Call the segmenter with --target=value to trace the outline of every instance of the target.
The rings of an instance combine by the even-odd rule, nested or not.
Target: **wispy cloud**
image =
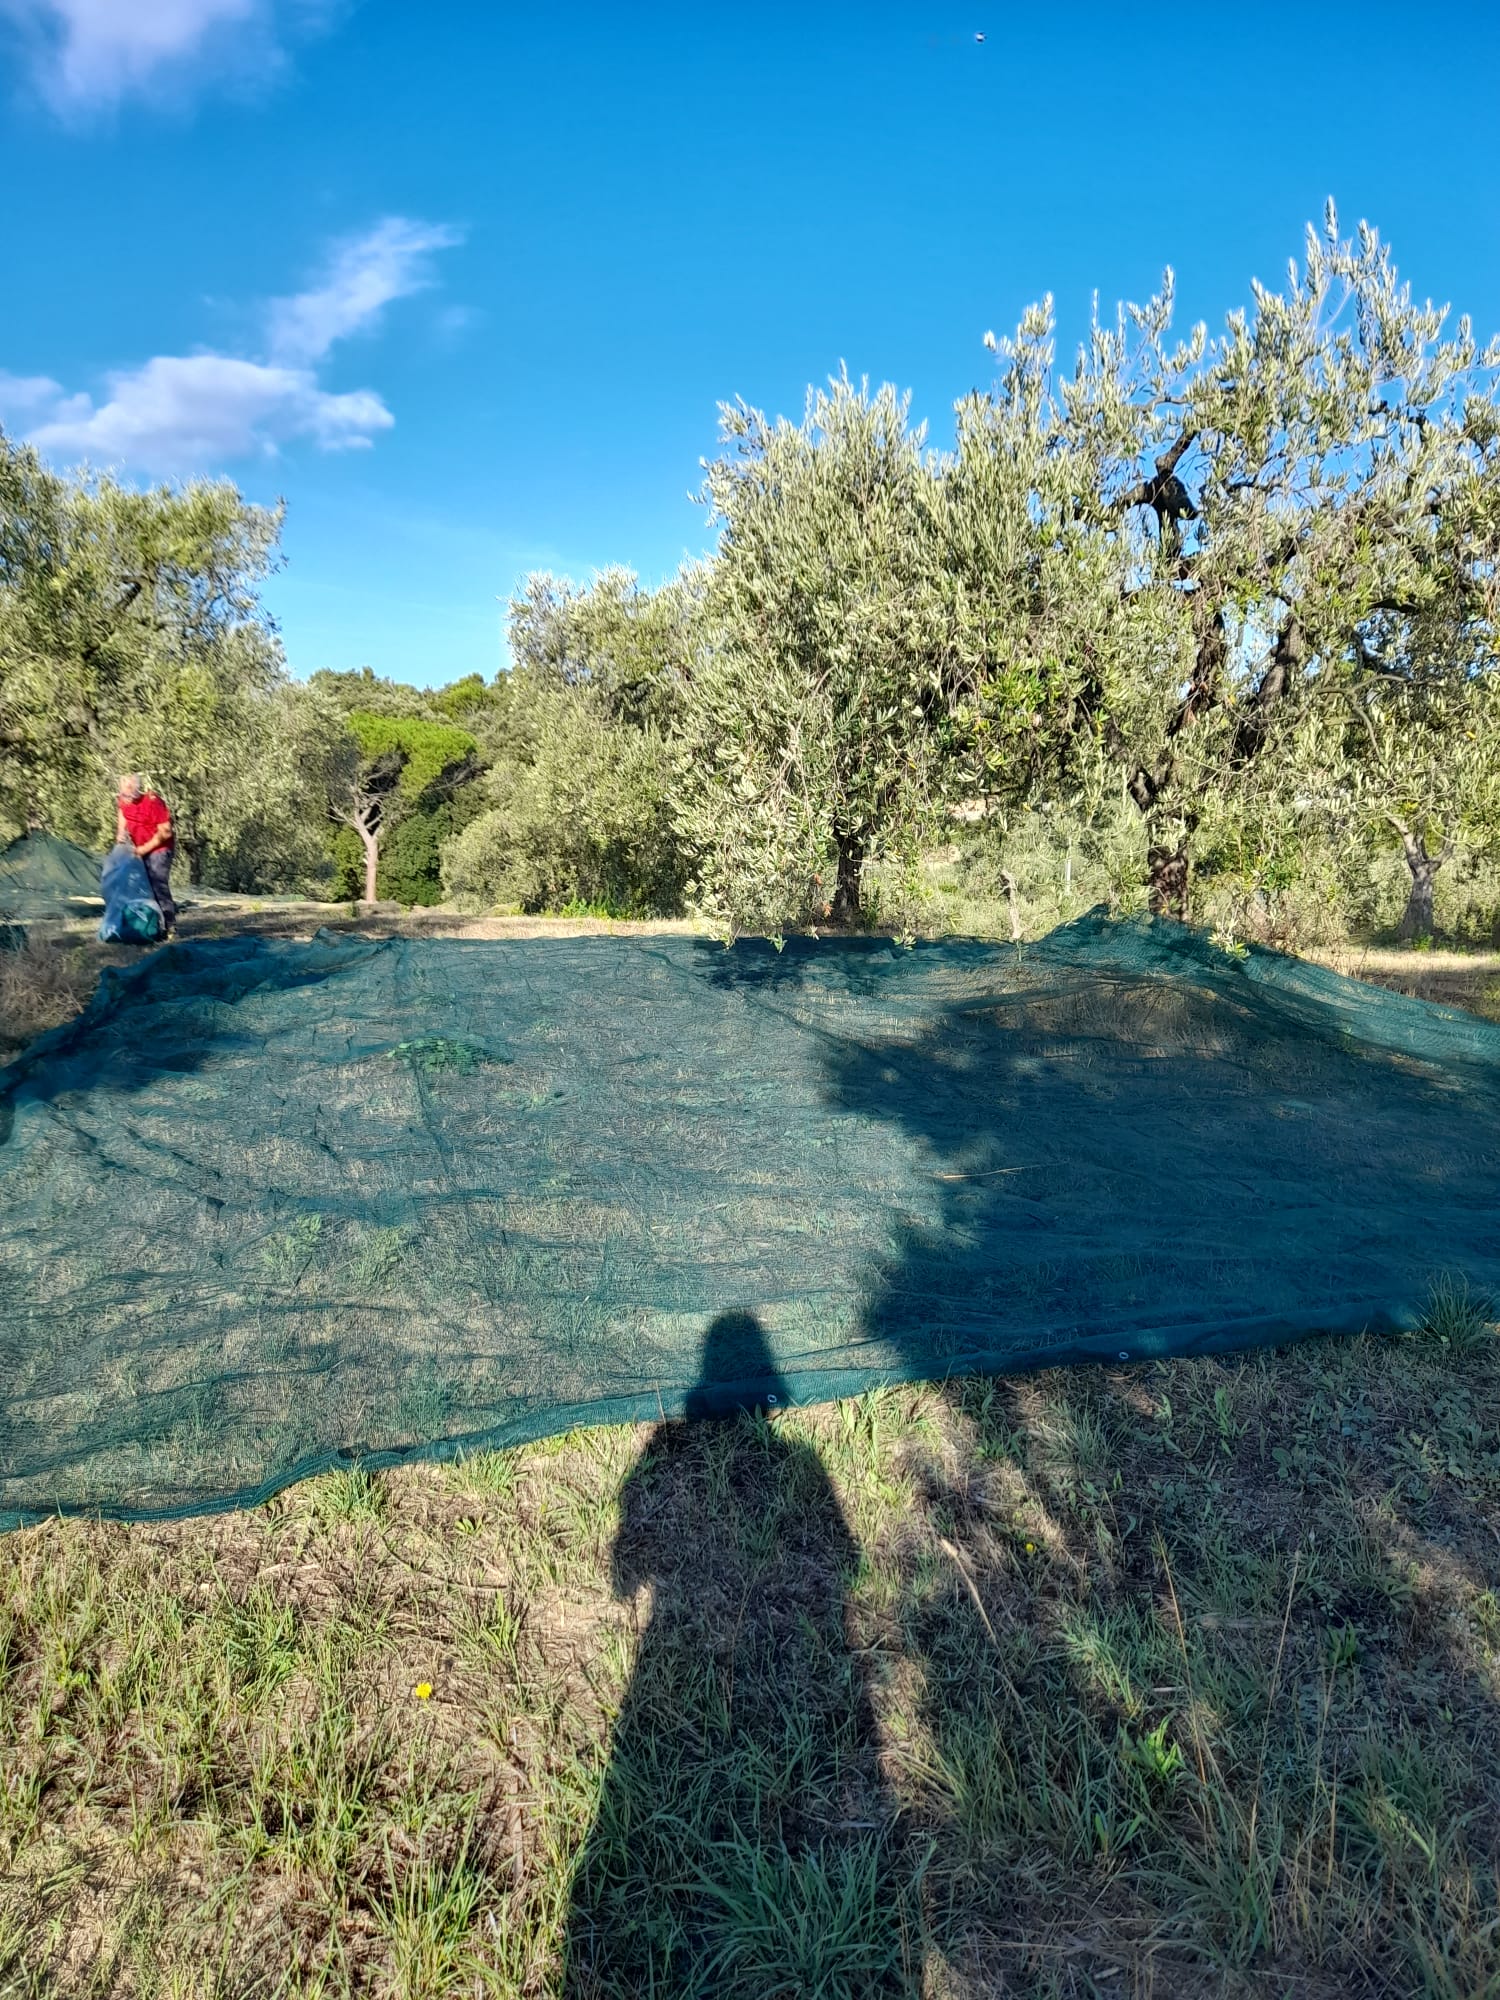
[[[41,376],[27,377],[13,376],[0,369],[0,409],[22,416],[29,412],[48,408],[54,405],[61,392],[59,386],[50,378]]]
[[[399,218],[388,218],[362,237],[342,245],[333,257],[325,282],[295,296],[273,301],[269,309],[270,349],[275,356],[290,361],[313,362],[324,357],[335,342],[373,326],[385,306],[431,284],[430,252],[458,245],[462,234],[452,228]]]
[[[262,71],[277,62],[276,0],[0,0],[0,23],[7,24],[27,55],[30,73],[45,100],[60,114],[69,115],[111,107],[129,96],[179,88],[232,66],[242,78],[248,64]]]
[[[335,392],[322,385],[318,369],[338,342],[373,328],[388,305],[431,284],[430,253],[461,241],[457,230],[403,218],[386,218],[363,236],[338,245],[321,281],[300,294],[271,301],[265,310],[266,344],[261,357],[206,353],[154,357],[142,365],[108,373],[104,399],[68,390],[49,377],[0,374],[0,416],[54,459],[81,459],[156,473],[182,473],[253,456],[273,456],[286,443],[306,439],[325,451],[367,447],[396,421],[381,396],[371,389]]]

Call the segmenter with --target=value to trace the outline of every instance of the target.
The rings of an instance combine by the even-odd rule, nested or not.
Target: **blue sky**
[[[708,543],[695,491],[725,398],[799,415],[806,385],[839,367],[899,383],[943,442],[954,398],[991,378],[983,337],[1051,290],[1067,355],[1087,320],[1090,298],[1144,297],[1173,264],[1183,325],[1243,302],[1251,275],[1276,283],[1331,193],[1345,223],[1375,222],[1416,291],[1470,312],[1481,335],[1500,330],[1499,4],[1492,0],[1174,9],[1000,4],[528,7],[450,0],[0,0],[0,171],[8,201],[0,318],[0,420],[65,466],[85,458],[134,479],[225,471],[256,499],[286,498],[285,567],[266,590],[295,671],[362,665],[427,684],[500,665],[502,600],[529,568],[587,573],[617,561],[656,581]]]

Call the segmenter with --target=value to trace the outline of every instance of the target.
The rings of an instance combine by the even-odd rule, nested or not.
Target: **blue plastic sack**
[[[105,908],[98,935],[101,941],[150,942],[161,934],[162,920],[143,861],[127,843],[114,846],[103,861],[101,885]]]

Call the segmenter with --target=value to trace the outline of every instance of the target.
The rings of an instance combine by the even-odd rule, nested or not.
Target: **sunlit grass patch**
[[[345,1522],[379,1522],[387,1512],[388,1492],[381,1476],[358,1465],[331,1471],[310,1483],[308,1499],[313,1512],[324,1525]]]
[[[658,1992],[994,1995],[1437,1995],[1472,2000],[1493,1982],[1500,1795],[1500,1372],[1494,1343],[1435,1311],[1422,1338],[1346,1341],[1269,1355],[876,1393],[843,1404],[687,1429],[602,1430],[375,1475],[347,1465],[246,1514],[152,1528],[57,1522],[0,1541],[0,1991],[42,1995],[212,1993],[607,1995]]]

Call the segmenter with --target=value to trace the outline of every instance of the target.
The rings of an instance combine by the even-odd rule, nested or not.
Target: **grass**
[[[0,1541],[0,1993],[9,1996],[675,1995],[1178,1996],[1500,1996],[1500,1345],[1482,1302],[1440,1284],[1425,1329],[1402,1340],[1315,1343],[1281,1353],[908,1390],[730,1424],[586,1432],[449,1466],[332,1473],[250,1513],[170,1525],[47,1524]]]
[[[102,963],[109,962],[103,953],[84,944],[47,940],[18,929],[13,941],[0,947],[0,1061],[8,1060],[33,1038],[71,1018],[83,1007],[97,980]]]
[[[1500,1020],[1500,952],[1489,950],[1424,950],[1411,946],[1384,949],[1347,945],[1313,954],[1332,969],[1441,1006],[1464,1008],[1490,1020]]]

